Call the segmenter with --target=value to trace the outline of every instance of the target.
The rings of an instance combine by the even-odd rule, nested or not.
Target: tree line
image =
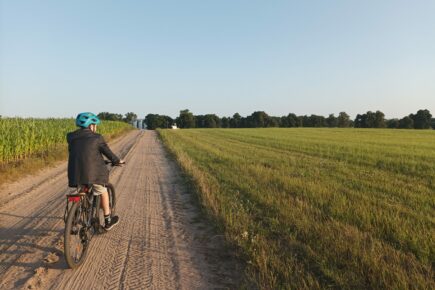
[[[180,128],[256,128],[279,127],[334,127],[345,128],[349,127],[362,128],[389,128],[412,129],[426,129],[435,128],[435,120],[428,109],[418,110],[415,114],[411,114],[400,119],[386,119],[384,113],[380,111],[373,112],[369,111],[363,114],[358,114],[353,121],[346,112],[340,112],[336,117],[333,113],[327,117],[319,115],[309,115],[297,116],[294,112],[282,117],[270,116],[265,111],[255,111],[250,116],[242,117],[239,113],[235,113],[232,117],[220,117],[215,114],[195,115],[187,109],[180,111],[179,116],[174,119],[165,115],[153,114],[149,114],[145,117],[144,121],[148,129],[165,128],[170,128],[174,123]]]
[[[130,123],[137,119],[137,115],[135,113],[131,112],[129,112],[123,115],[121,114],[105,112],[101,112],[96,115],[102,120],[119,121]]]

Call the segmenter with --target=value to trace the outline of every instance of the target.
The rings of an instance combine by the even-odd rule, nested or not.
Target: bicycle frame
[[[79,207],[79,211],[85,211],[86,220],[84,221],[86,225],[87,230],[94,227],[95,232],[99,232],[102,230],[100,220],[99,211],[101,203],[101,196],[93,196],[91,187],[87,191],[83,192],[67,194],[67,201],[65,210],[64,215],[64,221],[66,222],[67,217],[71,207],[72,207],[73,203],[80,203]]]

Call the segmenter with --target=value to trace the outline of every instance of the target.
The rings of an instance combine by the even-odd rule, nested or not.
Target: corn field
[[[0,118],[0,164],[3,164],[20,161],[28,157],[47,152],[59,146],[66,146],[66,134],[77,129],[75,125],[74,119],[59,119],[51,118],[47,119],[25,118]],[[104,121],[98,127],[98,133],[105,135],[111,135],[127,129],[130,125],[122,122]]]

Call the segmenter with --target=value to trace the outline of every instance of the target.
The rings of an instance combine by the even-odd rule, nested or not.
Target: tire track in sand
[[[65,205],[65,194],[72,190],[67,187],[66,162],[62,162],[61,164],[49,170],[44,170],[39,176],[24,178],[19,182],[7,186],[0,190],[0,289],[15,289],[24,285],[26,281],[34,275],[38,268],[45,265],[44,258],[48,255],[53,253],[59,256],[63,254],[58,248],[58,242],[63,233],[63,216]],[[117,140],[111,145],[116,153],[121,155],[135,144],[138,132],[132,132]]]
[[[228,252],[222,243],[217,243],[211,236],[210,227],[198,221],[198,210],[191,202],[191,196],[183,186],[178,167],[168,157],[155,131],[142,132],[132,139],[136,143],[126,142],[118,150],[126,152],[126,148],[131,149],[126,156],[127,165],[122,168],[115,168],[111,173],[111,181],[115,186],[117,197],[117,212],[121,219],[119,225],[107,233],[95,236],[91,243],[86,261],[81,267],[75,270],[67,269],[63,258],[49,267],[45,265],[31,277],[27,275],[17,282],[12,280],[17,271],[0,261],[9,274],[8,278],[9,284],[0,284],[7,289],[30,285],[35,288],[71,289],[234,289],[240,280],[236,277],[243,271],[234,260],[233,256],[225,254],[226,262],[219,258],[219,253]],[[60,237],[63,233],[63,197],[61,209],[57,209],[57,202],[47,206],[35,205],[41,215],[49,214],[59,219],[56,222],[44,225]],[[55,198],[60,196],[59,191],[46,195]],[[40,244],[42,240],[36,241],[28,239],[30,243]],[[56,190],[63,188],[59,186]]]

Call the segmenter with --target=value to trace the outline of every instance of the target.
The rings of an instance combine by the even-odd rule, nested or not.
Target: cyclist
[[[92,186],[92,191],[94,195],[101,195],[101,205],[103,209],[105,223],[104,228],[108,231],[118,224],[119,220],[119,216],[111,216],[108,192],[105,186],[109,180],[109,172],[102,155],[107,157],[112,163],[118,165],[126,163],[116,156],[109,148],[102,135],[96,133],[97,125],[100,124],[100,119],[94,114],[89,112],[79,113],[76,119],[76,125],[81,128],[67,134],[67,138],[69,154],[68,165],[68,179],[70,187],[78,187],[82,185],[88,185]]]

